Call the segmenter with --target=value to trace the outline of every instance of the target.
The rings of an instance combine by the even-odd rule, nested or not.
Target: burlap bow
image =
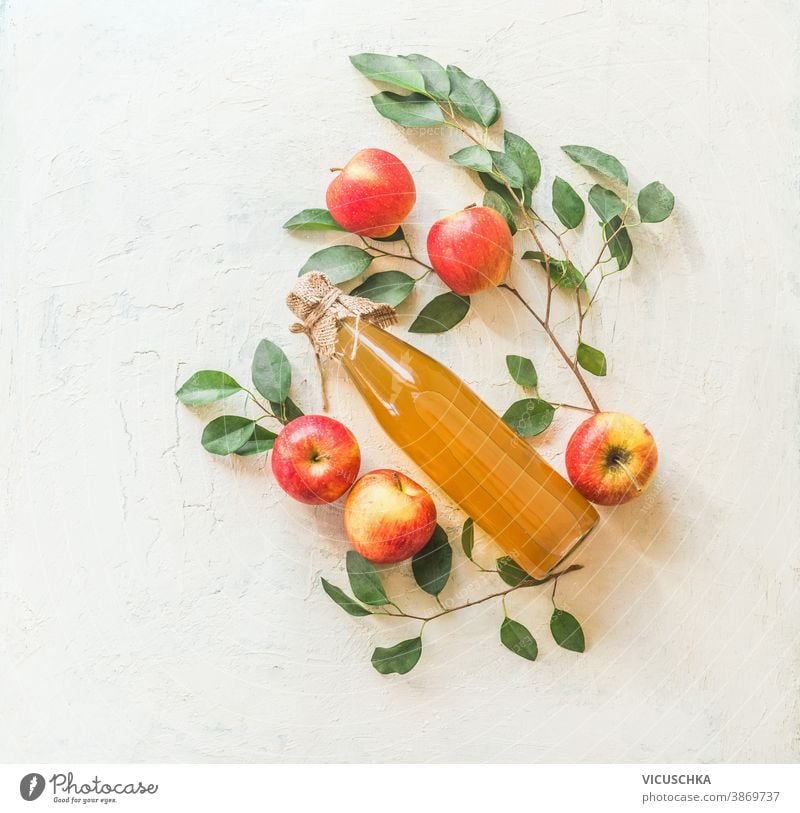
[[[356,316],[356,329],[360,319],[383,328],[397,323],[396,311],[390,305],[371,301],[365,298],[347,295],[331,283],[327,275],[317,272],[311,272],[300,277],[287,298],[287,306],[301,321],[292,325],[289,329],[295,333],[301,332],[306,333],[314,349],[321,381],[323,409],[327,412],[327,399],[325,381],[320,360],[334,355],[337,333],[341,320],[349,316]]]
[[[328,358],[334,354],[337,330],[342,319],[349,315],[384,328],[397,323],[396,311],[390,305],[348,295],[333,285],[327,275],[317,272],[312,272],[300,277],[287,298],[287,306],[302,321],[291,326],[291,332],[303,332],[307,334],[318,356]]]

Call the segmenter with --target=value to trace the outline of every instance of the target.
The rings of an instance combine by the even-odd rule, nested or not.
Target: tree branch
[[[481,604],[494,598],[503,597],[521,588],[533,586],[540,586],[551,581],[556,581],[561,577],[571,572],[579,571],[584,567],[578,564],[574,564],[562,570],[547,576],[541,580],[537,580],[535,585],[523,583],[510,587],[505,590],[492,593],[478,599],[469,601],[451,608],[444,608],[440,612],[427,616],[423,616],[407,613],[393,604],[400,612],[396,613],[386,611],[373,613],[373,615],[386,615],[394,617],[403,617],[428,622],[454,612]]]

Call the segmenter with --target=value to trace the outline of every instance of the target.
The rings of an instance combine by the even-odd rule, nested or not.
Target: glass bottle
[[[448,368],[394,335],[374,325],[348,317],[340,320],[336,341],[336,355],[386,433],[411,459],[528,573],[538,579],[550,572],[592,531],[599,518],[595,508],[581,496],[460,379]]]

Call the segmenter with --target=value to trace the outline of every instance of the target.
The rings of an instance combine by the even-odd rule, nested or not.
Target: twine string
[[[328,404],[322,361],[334,355],[338,330],[343,319],[349,316],[356,317],[356,337],[350,359],[355,357],[361,320],[382,327],[389,327],[397,322],[396,312],[389,304],[377,303],[362,297],[356,297],[345,294],[333,284],[326,275],[318,272],[311,272],[299,278],[287,298],[287,305],[299,320],[289,327],[292,333],[306,333],[314,350],[322,387],[323,410],[327,412]]]

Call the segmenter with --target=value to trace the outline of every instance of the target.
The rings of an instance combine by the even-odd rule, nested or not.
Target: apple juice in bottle
[[[597,511],[556,472],[454,373],[432,358],[374,324],[348,317],[337,321],[336,354],[386,433],[439,487],[532,576],[539,579],[547,574],[590,533],[598,519]]]

